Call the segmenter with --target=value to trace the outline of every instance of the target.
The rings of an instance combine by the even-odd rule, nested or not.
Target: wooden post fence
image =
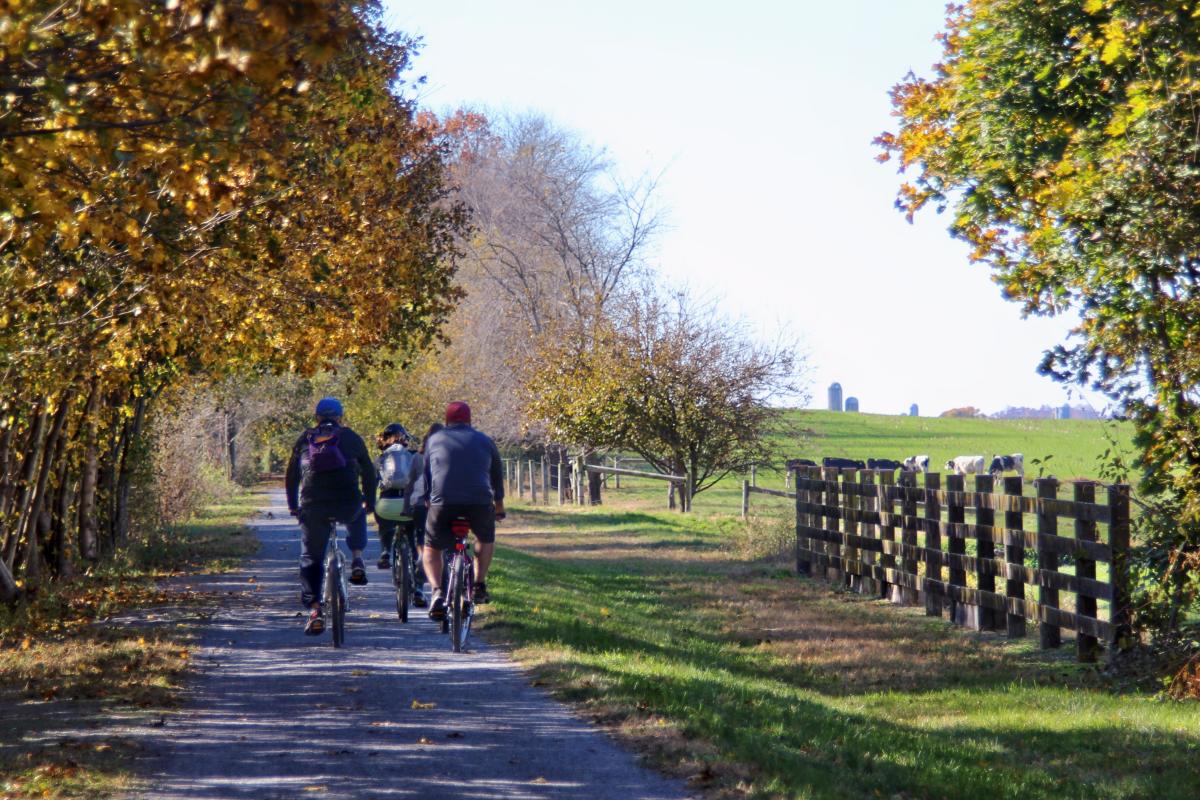
[[[743,513],[748,515],[751,494],[764,493],[793,498],[796,516],[796,566],[798,574],[823,574],[832,581],[908,603],[923,603],[929,615],[938,615],[947,606],[955,623],[975,629],[1004,629],[1010,637],[1024,636],[1029,619],[1037,623],[1039,642],[1044,649],[1061,646],[1064,630],[1075,632],[1077,657],[1083,662],[1095,659],[1103,641],[1110,648],[1126,647],[1132,642],[1128,567],[1129,549],[1129,486],[1106,486],[1107,502],[1096,501],[1097,484],[1076,483],[1072,500],[1058,499],[1059,482],[1052,478],[1036,481],[1036,496],[1025,496],[1021,477],[1005,478],[999,494],[991,476],[975,476],[974,491],[967,491],[964,476],[947,476],[943,490],[939,474],[927,474],[920,488],[913,473],[901,473],[897,483],[890,472],[799,467],[793,476],[794,493],[765,490],[743,481]],[[1073,556],[1075,572],[1059,571],[1059,558]],[[1037,518],[1036,531],[1025,530],[1023,518],[1030,513]],[[1097,561],[1108,564],[1107,579],[1097,579]],[[1027,548],[1037,549],[1036,565],[1025,564]],[[1100,542],[1098,525],[1107,524],[1107,542]],[[1074,603],[1062,602],[1063,593],[1074,595]],[[975,555],[970,555],[968,540],[975,541]],[[1071,526],[1059,525],[1060,517],[1073,521]],[[1036,601],[1026,596],[1036,586]],[[897,526],[901,529],[901,541],[894,539]],[[1002,511],[1003,526],[995,524]]]

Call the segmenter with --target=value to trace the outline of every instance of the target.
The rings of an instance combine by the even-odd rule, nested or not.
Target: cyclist
[[[414,567],[412,602],[416,607],[424,607],[426,603],[422,588],[424,577],[418,554],[424,541],[424,530],[416,526],[417,514],[413,501],[419,488],[423,471],[423,459],[412,437],[400,423],[391,423],[376,439],[382,452],[377,462],[380,498],[403,498],[403,515],[413,518],[407,522],[382,518],[377,511],[375,516],[379,533],[381,553],[377,566],[383,570],[392,568],[390,554],[394,539],[398,532],[413,533],[412,537],[407,537]]]
[[[344,412],[341,404],[336,398],[326,397],[315,408],[316,426],[305,431],[297,440],[287,467],[286,488],[289,511],[298,518],[301,530],[301,550],[300,565],[301,601],[311,612],[304,632],[309,635],[319,635],[325,628],[324,614],[320,602],[323,577],[323,560],[329,537],[338,521],[347,527],[347,542],[352,552],[350,582],[360,586],[368,582],[362,556],[367,541],[367,511],[374,510],[376,485],[375,469],[366,445],[358,434],[341,424]]]
[[[425,443],[425,476],[429,505],[426,526],[426,544],[423,555],[426,576],[432,585],[433,593],[429,614],[430,618],[439,619],[445,616],[446,609],[442,585],[442,552],[455,544],[450,522],[457,517],[466,517],[477,540],[476,557],[477,570],[473,596],[476,603],[488,603],[486,577],[494,550],[496,519],[504,516],[503,466],[498,450],[492,439],[471,426],[471,410],[466,402],[451,402],[446,409],[446,427],[430,436]]]

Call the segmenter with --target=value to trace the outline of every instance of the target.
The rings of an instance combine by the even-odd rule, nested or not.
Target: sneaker
[[[387,570],[391,568],[391,563],[389,555],[386,551],[380,555],[380,557],[377,563],[377,568],[380,570]]]
[[[490,603],[490,595],[487,590],[486,582],[475,582],[473,589],[473,601],[475,605]]]
[[[412,603],[414,607],[421,608],[425,608],[428,604],[424,592],[418,588],[412,595]]]
[[[313,610],[306,624],[304,631],[306,635],[313,636],[320,635],[325,630],[325,624],[323,612],[319,610]]]
[[[436,620],[444,619],[446,615],[446,605],[441,590],[434,590],[431,603],[428,614],[429,618]]]
[[[366,585],[368,581],[364,563],[361,558],[355,558],[352,563],[349,582],[354,585]]]

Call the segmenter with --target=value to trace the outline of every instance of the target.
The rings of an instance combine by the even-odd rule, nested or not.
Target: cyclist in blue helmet
[[[285,480],[289,511],[299,519],[301,531],[301,554],[300,563],[301,601],[311,611],[304,633],[314,636],[323,632],[325,625],[320,601],[323,577],[323,557],[334,525],[340,522],[347,527],[347,544],[352,552],[350,582],[360,586],[368,582],[362,557],[367,541],[367,513],[374,510],[376,491],[375,468],[366,445],[358,434],[341,424],[344,414],[342,404],[335,398],[325,397],[317,405],[315,411],[316,425],[303,433],[296,442],[288,466]]]

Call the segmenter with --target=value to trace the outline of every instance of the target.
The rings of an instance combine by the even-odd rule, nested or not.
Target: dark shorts
[[[445,550],[453,547],[455,538],[451,530],[451,521],[458,517],[466,518],[477,540],[481,543],[491,543],[495,541],[495,512],[493,504],[481,505],[452,505],[433,505],[428,508],[426,524],[426,544],[438,550]]]

